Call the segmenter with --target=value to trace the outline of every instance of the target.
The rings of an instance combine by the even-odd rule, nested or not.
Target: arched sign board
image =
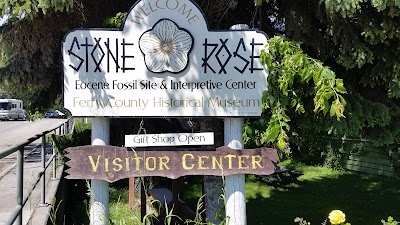
[[[94,116],[99,117],[153,117],[166,116],[175,117],[198,116],[245,117],[260,116],[262,93],[267,87],[267,75],[259,57],[260,51],[268,40],[265,34],[256,30],[237,30],[215,31],[209,30],[206,20],[198,5],[189,0],[143,0],[136,3],[130,11],[121,29],[77,29],[70,32],[65,36],[62,46],[64,77],[64,86],[63,95],[64,107],[71,111],[72,115],[78,117]]]
[[[133,151],[123,147],[107,146],[97,146],[91,145],[87,146],[74,147],[66,149],[68,161],[65,164],[70,167],[66,171],[69,175],[66,176],[67,179],[98,179],[113,182],[127,177],[160,176],[167,177],[173,179],[183,176],[190,175],[210,175],[223,176],[237,174],[249,174],[270,175],[281,168],[277,165],[279,161],[276,149],[265,148],[237,150],[226,147],[217,148],[216,151],[205,151],[189,149],[179,151],[175,149],[159,151]]]

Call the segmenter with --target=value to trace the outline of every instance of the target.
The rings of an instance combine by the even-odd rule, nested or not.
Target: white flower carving
[[[167,19],[163,19],[156,23],[152,30],[149,30],[142,34],[139,40],[139,47],[144,55],[147,68],[152,72],[159,73],[167,71],[177,73],[185,69],[188,61],[188,54],[192,48],[193,40],[190,34],[186,30],[180,29],[178,27],[175,23]]]

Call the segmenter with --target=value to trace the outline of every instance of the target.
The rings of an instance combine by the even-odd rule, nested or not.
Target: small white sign
[[[204,132],[202,133],[180,133],[158,134],[147,134],[129,135],[125,135],[125,147],[139,147],[160,146],[177,146],[200,145],[214,145],[214,133],[210,132]]]

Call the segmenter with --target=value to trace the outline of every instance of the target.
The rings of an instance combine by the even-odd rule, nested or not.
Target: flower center
[[[168,54],[174,50],[174,48],[172,42],[173,41],[167,40],[163,41],[160,44],[160,49],[163,53]]]
[[[162,47],[164,50],[165,51],[169,51],[169,49],[168,44],[164,43]]]

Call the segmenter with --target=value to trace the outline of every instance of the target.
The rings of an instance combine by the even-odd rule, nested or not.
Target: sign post
[[[91,225],[107,225],[109,216],[109,184],[107,181],[95,179],[92,179],[90,188],[91,196],[90,203],[91,201],[90,213],[90,217]],[[97,145],[101,146],[108,145],[110,140],[110,129],[109,118],[102,118],[96,117],[92,119],[92,128],[91,133],[92,145]]]
[[[247,225],[245,195],[245,174],[238,174],[238,175],[225,176],[226,213],[225,211],[228,225]],[[224,143],[225,145],[234,149],[243,149],[242,133],[243,133],[244,122],[243,118],[224,118]],[[248,25],[242,24],[231,26],[230,30],[242,30],[249,29]]]
[[[245,174],[238,174],[236,175],[225,176],[225,185],[226,207],[226,216],[228,225],[246,225],[247,223],[246,215],[245,190]],[[243,124],[244,126],[243,118],[224,118],[224,141],[225,145],[233,149],[243,149],[242,136]]]

